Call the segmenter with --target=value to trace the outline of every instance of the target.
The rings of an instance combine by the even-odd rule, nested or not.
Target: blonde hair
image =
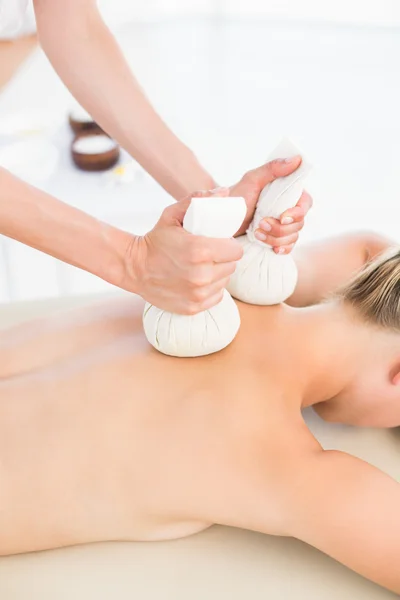
[[[335,296],[354,308],[357,313],[370,324],[400,332],[400,249],[392,249],[367,265],[358,273],[354,276],[352,280],[337,292]]]

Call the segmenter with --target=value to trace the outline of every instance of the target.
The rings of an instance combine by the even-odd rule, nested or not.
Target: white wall
[[[244,16],[251,15],[257,15],[281,17],[304,20],[333,22],[357,24],[370,24],[376,26],[400,26],[400,2],[396,0],[275,0],[221,0],[221,7],[226,13]]]
[[[399,241],[400,205],[400,186],[397,169],[400,163],[399,76],[400,37],[396,30],[367,27],[309,27],[259,19],[192,19],[185,24],[172,16],[181,9],[214,11],[229,8],[230,14],[239,14],[243,7],[236,0],[166,1],[158,3],[160,10],[170,10],[170,19],[153,18],[150,23],[134,23],[133,8],[140,6],[155,16],[156,3],[114,0],[107,6],[125,25],[120,36],[124,52],[152,101],[168,123],[196,153],[221,184],[232,184],[248,169],[262,163],[271,148],[282,134],[290,135],[311,156],[316,168],[309,187],[316,201],[302,236],[303,240],[329,235],[351,229],[375,229]],[[58,141],[63,167],[47,188],[50,193],[120,227],[139,233],[146,231],[158,217],[165,199],[158,187],[147,178],[136,182],[130,189],[104,190],[104,180],[77,173],[69,164],[68,146],[71,133],[66,130]],[[19,300],[55,295],[87,293],[107,288],[103,282],[10,240],[0,239],[0,301]],[[39,109],[46,112],[47,120],[55,111],[64,121],[68,97],[44,56],[38,51],[0,97],[0,117],[16,111]],[[288,8],[288,1],[265,0],[262,5],[254,0],[245,0],[246,15]],[[347,0],[348,12],[344,11],[344,1],[337,0],[336,4],[321,2],[327,10],[342,9],[342,18],[348,18],[361,3],[357,0]],[[388,21],[389,10],[399,10],[397,3],[381,0],[380,22]],[[377,3],[364,2],[362,17],[366,23],[378,9]],[[321,11],[314,0],[290,2],[293,9],[317,7]]]
[[[259,16],[334,23],[365,24],[377,26],[400,27],[400,0],[394,0],[146,0],[99,0],[99,5],[108,19],[114,22],[125,23],[130,20],[139,19],[158,19],[165,16],[188,15],[209,15],[250,17]]]

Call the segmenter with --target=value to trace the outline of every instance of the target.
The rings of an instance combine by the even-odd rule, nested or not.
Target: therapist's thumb
[[[276,159],[265,164],[247,173],[244,177],[253,183],[263,187],[278,178],[288,176],[300,166],[302,159],[300,155],[296,155],[288,158]]]
[[[182,227],[184,217],[190,205],[191,197],[188,197],[167,207],[163,212],[160,221],[165,225]]]

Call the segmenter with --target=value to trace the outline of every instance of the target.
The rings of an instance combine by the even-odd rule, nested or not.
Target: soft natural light
[[[315,167],[308,186],[314,197],[314,209],[308,218],[302,240],[312,239],[352,229],[375,229],[396,238],[400,219],[400,187],[398,176],[400,153],[400,123],[398,117],[400,102],[399,60],[400,54],[400,5],[396,0],[323,2],[315,0],[258,1],[220,0],[154,0],[145,2],[122,0],[103,0],[100,4],[118,38],[131,66],[154,105],[174,131],[190,146],[222,185],[232,184],[247,170],[262,163],[283,134],[289,136],[307,153]],[[42,53],[36,50],[0,95],[0,116],[7,120],[35,113],[46,116],[47,133],[56,143],[61,155],[58,172],[40,185],[55,196],[107,221],[141,234],[151,227],[170,198],[139,168],[132,183],[121,185],[100,176],[96,178],[73,171],[64,150],[71,141],[65,117],[72,101]],[[84,293],[108,288],[104,282],[8,239],[3,239],[0,248],[0,301]]]

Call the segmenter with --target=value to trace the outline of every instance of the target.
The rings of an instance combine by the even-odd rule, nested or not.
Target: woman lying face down
[[[298,250],[299,283],[289,305],[266,307],[239,304],[242,324],[236,340],[221,353],[194,359],[178,359],[162,355],[149,346],[142,331],[142,300],[116,299],[20,326],[2,334],[0,358],[0,444],[1,470],[0,551],[2,555],[108,540],[157,540],[184,537],[216,523],[303,540],[383,586],[400,593],[400,485],[378,469],[345,453],[323,450],[302,419],[301,408],[312,405],[324,419],[358,425],[392,427],[400,425],[400,252],[375,258],[391,244],[375,236],[353,235]],[[366,270],[353,276],[369,260]]]

